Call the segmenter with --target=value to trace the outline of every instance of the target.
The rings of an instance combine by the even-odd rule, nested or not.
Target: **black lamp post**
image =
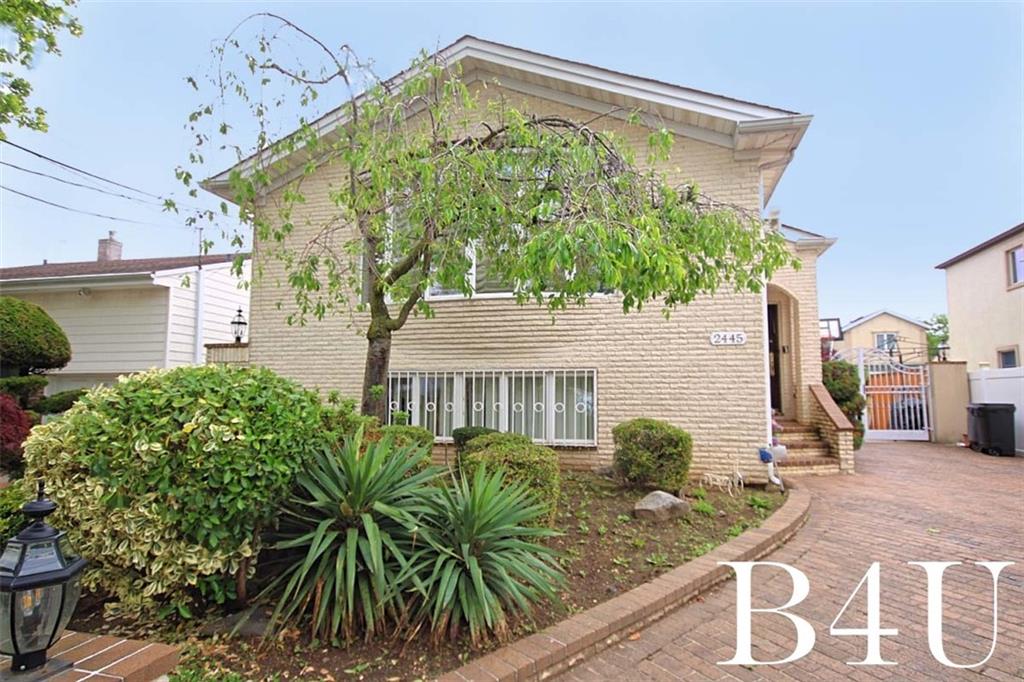
[[[247,323],[243,315],[241,307],[239,307],[236,316],[232,319],[231,324],[232,332],[235,338],[235,343],[240,344],[247,328]]]
[[[46,652],[61,636],[71,618],[80,595],[80,580],[86,561],[72,553],[65,533],[48,525],[43,519],[57,508],[55,503],[44,496],[44,484],[40,479],[37,498],[23,505],[22,510],[32,523],[8,542],[0,558],[0,653],[12,656],[11,669],[15,671],[29,670],[43,666],[47,659]]]

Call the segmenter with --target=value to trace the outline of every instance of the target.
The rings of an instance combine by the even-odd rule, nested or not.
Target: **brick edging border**
[[[808,518],[811,494],[801,489],[791,489],[787,501],[758,528],[751,529],[704,555],[666,572],[653,580],[527,637],[512,643],[441,676],[438,682],[523,682],[546,679],[567,669],[665,615],[730,576],[731,570],[717,562],[757,560],[770,553],[790,539]]]

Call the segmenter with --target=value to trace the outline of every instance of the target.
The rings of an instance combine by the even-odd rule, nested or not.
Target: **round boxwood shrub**
[[[265,369],[210,365],[150,371],[121,378],[116,385],[92,389],[62,416],[34,430],[24,447],[28,477],[43,476],[58,508],[53,524],[67,530],[73,544],[91,562],[83,579],[87,588],[114,596],[122,612],[177,611],[187,618],[193,605],[233,599],[237,579],[254,570],[259,548],[259,531],[271,525],[296,476],[314,452],[325,447],[319,396]]]
[[[655,488],[674,492],[683,487],[686,482],[692,454],[692,440],[689,433],[664,421],[645,418],[639,418],[618,424],[612,431],[615,448],[614,453],[614,467],[617,473],[630,484],[647,488]]]
[[[462,451],[468,442],[480,436],[489,434],[498,433],[498,431],[494,429],[482,426],[466,426],[453,429],[452,434],[453,443],[456,451]]]
[[[0,362],[3,366],[5,373],[26,374],[64,367],[71,360],[71,349],[66,334],[47,312],[34,303],[11,297],[0,296]]]
[[[545,519],[549,523],[555,519],[560,492],[560,477],[558,455],[554,450],[534,443],[529,437],[520,434],[491,432],[477,437],[466,443],[457,460],[459,469],[466,479],[473,479],[478,468],[483,465],[492,472],[499,468],[505,470],[505,480],[524,484],[538,503],[545,505],[549,512]]]
[[[395,447],[402,447],[415,446],[419,448],[425,448],[429,451],[433,447],[434,441],[434,436],[432,432],[423,427],[408,425],[388,425],[380,428],[381,438],[390,437]]]

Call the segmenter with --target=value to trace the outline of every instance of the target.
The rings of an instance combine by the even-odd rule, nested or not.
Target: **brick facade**
[[[434,319],[412,319],[393,338],[392,370],[439,370],[576,368],[597,370],[597,447],[563,451],[566,466],[589,468],[609,464],[613,449],[611,428],[621,421],[641,416],[665,419],[688,430],[694,437],[694,471],[732,471],[735,466],[749,476],[764,476],[756,449],[767,441],[766,408],[767,390],[764,369],[764,295],[723,291],[679,308],[666,320],[657,304],[639,313],[623,314],[619,296],[595,297],[588,306],[552,315],[534,306],[519,307],[508,298],[436,301]],[[345,395],[360,393],[366,343],[360,332],[367,324],[367,316],[342,314],[302,326],[289,326],[284,322],[293,301],[281,265],[256,244],[255,258],[264,278],[253,281],[249,359],[321,390],[338,389]],[[755,211],[759,210],[759,171],[755,161],[736,161],[733,150],[679,136],[668,161],[661,166],[674,185],[694,179],[708,196]],[[793,299],[796,318],[791,369],[800,373],[792,390],[799,417],[809,417],[808,383],[820,381],[820,370],[814,253],[800,253],[804,269],[779,273],[775,279]],[[321,224],[332,215],[332,205],[323,200],[328,186],[342,182],[342,170],[328,165],[304,180],[309,224]],[[593,113],[505,90],[508,100],[532,112],[555,113],[579,120],[593,119]],[[650,130],[608,117],[603,123],[619,137],[642,149]],[[711,346],[708,335],[717,330],[745,330],[749,341],[743,346]],[[295,244],[304,244],[314,228],[298,228],[291,238]],[[490,85],[485,96],[498,97],[502,90]]]

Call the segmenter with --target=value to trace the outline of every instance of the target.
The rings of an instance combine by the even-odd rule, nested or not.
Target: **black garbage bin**
[[[967,406],[968,414],[968,437],[971,449],[988,454],[1014,456],[1015,450],[1014,417],[1015,405],[999,403],[972,403]]]

